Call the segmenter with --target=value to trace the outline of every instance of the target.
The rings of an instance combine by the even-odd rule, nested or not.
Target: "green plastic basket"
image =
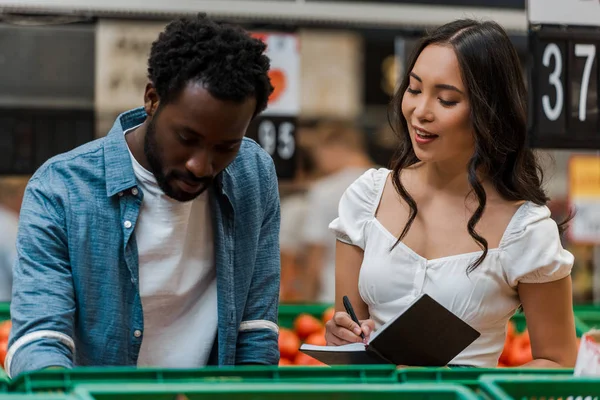
[[[9,379],[4,372],[2,368],[0,368],[0,394],[2,394],[8,392],[9,384]]]
[[[577,337],[580,337],[586,332],[590,329],[589,322],[593,322],[595,317],[599,324],[600,322],[600,310],[590,311],[577,311],[575,308],[574,312],[574,316],[575,328]],[[523,332],[526,328],[526,321],[524,313],[519,312],[514,315],[511,320],[515,325],[516,330],[519,332]]]
[[[600,379],[594,378],[582,378],[570,376],[537,375],[535,376],[489,375],[482,375],[480,382],[483,392],[492,400],[596,400],[600,399]]]
[[[600,328],[600,307],[593,305],[578,305],[574,307],[574,311],[577,318],[590,329],[591,328]]]
[[[15,377],[10,383],[9,392],[31,393],[43,391],[57,391],[68,392],[78,385],[101,383],[109,385],[124,383],[142,383],[187,384],[208,382],[209,383],[310,383],[355,384],[373,383],[377,384],[397,382],[395,367],[390,365],[372,366],[299,367],[278,368],[277,366],[212,367],[197,369],[171,369],[111,367],[112,368],[80,367],[71,370],[63,369],[28,372]]]
[[[68,394],[42,393],[38,394],[28,394],[6,393],[0,393],[0,400],[78,400],[74,395]]]
[[[0,322],[2,321],[9,320],[10,318],[10,303],[4,302],[0,302]]]
[[[255,400],[279,400],[283,398],[287,400],[305,400],[309,398],[313,400],[369,400],[373,399],[382,400],[478,400],[477,396],[466,388],[456,385],[449,384],[429,385],[403,385],[385,384],[363,385],[352,384],[346,385],[337,385],[317,384],[313,385],[299,384],[283,384],[245,384],[227,385],[191,384],[179,385],[159,384],[145,385],[141,384],[131,385],[126,384],[112,385],[83,385],[76,388],[75,393],[79,400],[196,400],[200,399]]]
[[[480,377],[487,375],[533,376],[541,374],[568,377],[573,375],[573,369],[542,369],[520,368],[409,368],[397,370],[397,380],[401,383],[431,383],[435,382],[442,383],[452,383],[462,385],[476,391],[480,391]]]

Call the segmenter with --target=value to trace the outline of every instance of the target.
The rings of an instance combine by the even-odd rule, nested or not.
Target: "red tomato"
[[[306,344],[325,346],[326,344],[325,333],[324,329],[320,331],[312,334],[307,337],[305,341]]]
[[[320,320],[309,314],[303,313],[298,316],[294,322],[294,328],[296,333],[301,340],[305,339],[312,334],[322,330],[323,329],[323,325]]]
[[[528,332],[526,332],[517,336],[513,339],[510,353],[509,362],[510,366],[520,366],[529,362],[533,360],[531,348],[530,338]]]
[[[279,345],[280,357],[285,358],[293,359],[298,353],[300,345],[301,344],[299,339],[293,331],[284,328],[280,328],[278,341]]]
[[[277,365],[282,366],[288,366],[293,365],[293,362],[286,358],[280,358],[279,364]]]
[[[1,341],[0,339],[0,367],[3,368],[5,360],[8,347],[8,340],[6,340],[2,339]]]
[[[10,320],[8,320],[0,323],[0,340],[4,339],[8,339],[11,330],[12,324]]]
[[[322,315],[322,323],[324,324],[326,323],[334,317],[335,311],[334,307],[331,307],[324,311],[324,312]]]

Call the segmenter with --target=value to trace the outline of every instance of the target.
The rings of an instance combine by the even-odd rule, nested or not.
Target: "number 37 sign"
[[[581,149],[600,148],[600,100],[598,95],[600,91],[600,0],[529,0],[528,7],[530,27],[530,53],[532,58],[530,83],[531,129],[532,145],[536,147]]]

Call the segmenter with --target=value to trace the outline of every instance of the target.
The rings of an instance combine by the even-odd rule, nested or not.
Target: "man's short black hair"
[[[148,76],[159,96],[161,103],[165,104],[173,100],[189,82],[201,82],[214,97],[223,100],[243,101],[252,95],[257,99],[255,116],[266,108],[269,96],[273,90],[268,75],[270,60],[264,53],[266,46],[261,40],[254,38],[240,27],[218,23],[209,19],[203,13],[193,18],[183,18],[172,21],[152,44],[148,65]]]

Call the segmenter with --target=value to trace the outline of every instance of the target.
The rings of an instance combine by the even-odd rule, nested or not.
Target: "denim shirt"
[[[13,325],[5,365],[7,373],[13,377],[23,372],[54,366],[70,368],[74,366],[135,366],[143,339],[144,323],[138,281],[138,253],[134,231],[144,194],[136,187],[136,180],[123,131],[144,122],[146,112],[141,107],[120,115],[107,136],[50,159],[31,177],[23,201],[19,226],[11,308]],[[280,211],[277,179],[272,159],[252,140],[244,139],[236,159],[217,177],[209,190],[212,219],[218,298],[218,319],[215,363],[219,365],[255,364],[277,364],[279,359],[277,319],[280,275],[279,236]]]

